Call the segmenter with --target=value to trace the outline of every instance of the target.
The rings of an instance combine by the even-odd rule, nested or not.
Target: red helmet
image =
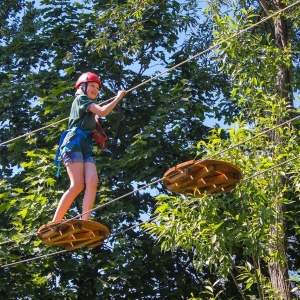
[[[90,72],[86,72],[88,73],[83,73],[78,79],[76,83],[76,89],[80,89],[79,88],[82,83],[92,82],[95,82],[99,84],[99,88],[102,88],[103,86],[101,79],[95,74]]]

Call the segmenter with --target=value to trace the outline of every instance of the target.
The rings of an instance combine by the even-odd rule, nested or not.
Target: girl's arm
[[[97,115],[104,117],[108,115],[114,108],[118,103],[126,94],[127,92],[124,90],[120,90],[114,100],[106,105],[102,106],[99,105],[94,103],[89,106],[88,109],[90,111]]]

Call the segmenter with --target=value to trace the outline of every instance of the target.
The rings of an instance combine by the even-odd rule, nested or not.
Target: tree
[[[298,239],[295,212],[298,206],[294,202],[298,197],[298,184],[299,172],[297,160],[299,151],[297,128],[297,122],[288,122],[297,112],[291,109],[293,94],[298,88],[298,84],[292,81],[291,73],[297,74],[299,68],[298,61],[294,60],[299,44],[293,38],[299,31],[298,22],[294,21],[298,8],[294,8],[273,17],[259,26],[253,27],[253,24],[265,16],[285,8],[289,4],[278,1],[238,2],[235,8],[227,12],[225,7],[217,1],[211,3],[209,11],[215,22],[215,42],[218,46],[219,59],[224,63],[222,69],[231,75],[232,89],[232,99],[241,110],[241,115],[237,118],[234,126],[227,131],[229,136],[216,129],[212,132],[207,141],[199,143],[199,158],[212,155],[226,161],[233,162],[241,168],[246,178],[234,192],[219,197],[205,196],[198,200],[193,197],[171,199],[165,196],[158,200],[162,203],[157,207],[158,225],[152,224],[149,229],[163,240],[163,249],[174,249],[180,247],[187,249],[196,248],[197,266],[201,269],[206,264],[217,273],[220,280],[214,287],[217,292],[221,290],[228,294],[225,282],[230,274],[236,285],[236,291],[245,299],[250,295],[265,299],[291,299],[297,289],[290,274],[296,272],[298,268],[288,253]],[[235,38],[231,38],[235,33],[250,28]],[[207,292],[213,297],[213,289],[210,285]],[[292,165],[286,163],[292,160]],[[194,224],[192,228],[187,224]]]

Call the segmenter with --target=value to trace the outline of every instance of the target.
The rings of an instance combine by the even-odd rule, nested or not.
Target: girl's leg
[[[97,190],[98,178],[95,164],[90,162],[86,162],[85,164],[84,162],[85,185],[86,187],[84,196],[83,200],[82,217],[83,220],[88,220],[90,217],[91,212],[90,211],[93,207],[95,200]]]
[[[53,218],[53,221],[61,220],[64,216],[71,205],[72,203],[80,192],[84,189],[84,167],[82,162],[76,162],[68,165],[66,166],[67,170],[70,180],[70,185],[69,189],[65,192],[60,201],[55,214]]]

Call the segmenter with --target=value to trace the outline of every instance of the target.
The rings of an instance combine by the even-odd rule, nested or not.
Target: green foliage
[[[164,251],[180,249],[195,249],[196,254],[193,263],[201,271],[208,267],[224,284],[213,289],[210,285],[206,292],[214,300],[214,293],[222,291],[228,294],[229,290],[225,283],[233,279],[235,286],[229,288],[236,290],[243,299],[256,296],[260,299],[281,299],[282,295],[273,285],[276,280],[267,268],[271,262],[284,267],[291,262],[291,272],[298,269],[286,255],[289,250],[283,246],[287,240],[298,240],[297,206],[299,171],[298,162],[299,144],[298,123],[275,126],[292,117],[287,106],[289,94],[278,87],[278,82],[284,79],[279,77],[278,70],[287,70],[291,67],[292,49],[290,44],[281,49],[274,42],[274,35],[266,33],[263,28],[247,32],[235,39],[229,39],[233,34],[252,25],[257,18],[254,8],[244,9],[237,6],[229,17],[226,10],[217,5],[217,1],[211,3],[210,11],[215,22],[215,42],[222,42],[218,50],[218,61],[223,63],[219,71],[230,73],[232,86],[232,98],[241,110],[241,114],[227,131],[219,128],[212,129],[207,138],[198,142],[199,158],[210,158],[223,160],[234,164],[242,170],[243,178],[234,191],[220,196],[205,195],[199,198],[194,195],[176,197],[164,196],[157,197],[156,219],[154,223],[145,226],[160,242]],[[299,28],[290,28],[296,32]],[[288,228],[284,225],[288,219]],[[294,250],[293,255],[297,256]]]
[[[174,253],[162,253],[150,235],[137,227],[129,231],[124,230],[142,222],[153,212],[155,203],[152,194],[165,189],[161,186],[153,187],[150,192],[136,192],[119,201],[93,212],[94,219],[108,226],[114,237],[103,246],[91,250],[87,249],[46,257],[24,263],[23,260],[40,257],[61,249],[44,246],[36,236],[37,228],[51,220],[59,199],[69,184],[64,167],[61,178],[56,178],[53,162],[60,134],[67,126],[67,119],[74,94],[74,83],[79,74],[85,71],[92,71],[100,75],[104,83],[100,102],[114,96],[119,88],[133,87],[147,79],[155,71],[175,64],[209,44],[210,36],[200,29],[208,23],[200,24],[199,8],[194,1],[182,4],[175,1],[158,3],[136,1],[124,2],[86,1],[82,2],[46,0],[38,8],[30,1],[4,3],[1,31],[1,68],[0,73],[1,101],[1,142],[25,134],[30,134],[1,146],[1,170],[3,181],[0,192],[1,233],[0,256],[1,266],[20,261],[16,265],[0,269],[0,291],[5,299],[46,298],[67,299],[128,298],[188,298],[191,293],[198,294],[203,287],[202,278],[191,262],[191,253],[181,250]],[[138,186],[160,177],[165,170],[177,163],[196,155],[195,145],[201,136],[206,136],[208,128],[203,124],[207,113],[211,113],[216,91],[220,94],[227,86],[223,76],[214,76],[214,69],[207,59],[202,62],[195,61],[129,94],[102,124],[110,138],[108,145],[112,155],[97,150],[96,158],[100,181],[95,207],[131,192]],[[79,195],[66,217],[72,217],[81,212],[82,195]],[[216,77],[216,86],[208,83]],[[185,40],[181,40],[179,33],[185,34]]]
[[[206,265],[221,278],[229,276],[234,270],[238,271],[237,280],[244,285],[244,290],[254,289],[253,284],[262,289],[267,296],[270,285],[262,265],[266,264],[271,258],[284,259],[281,251],[271,253],[267,252],[279,237],[270,235],[270,228],[281,218],[277,211],[277,204],[292,205],[293,201],[285,196],[285,191],[290,188],[280,182],[283,175],[291,172],[299,174],[298,168],[288,164],[279,168],[269,169],[292,158],[299,152],[299,147],[295,139],[297,133],[294,129],[286,127],[284,131],[280,129],[274,130],[282,138],[286,137],[286,144],[273,145],[267,134],[258,136],[253,131],[244,127],[235,129],[229,129],[230,142],[221,138],[221,129],[212,130],[207,142],[202,141],[198,146],[203,146],[208,151],[207,156],[233,163],[243,170],[243,178],[234,191],[223,196],[207,195],[200,198],[193,195],[182,197],[159,196],[156,211],[157,217],[155,223],[144,225],[160,242],[164,251],[175,251],[178,247],[186,250],[195,249],[194,265],[200,270]],[[248,273],[239,264],[245,259],[252,261],[256,268],[254,272],[261,273],[261,277]],[[228,151],[222,150],[238,145],[241,141],[245,142],[241,146],[232,148]],[[240,263],[239,257],[244,257]],[[284,229],[278,227],[279,232]]]

